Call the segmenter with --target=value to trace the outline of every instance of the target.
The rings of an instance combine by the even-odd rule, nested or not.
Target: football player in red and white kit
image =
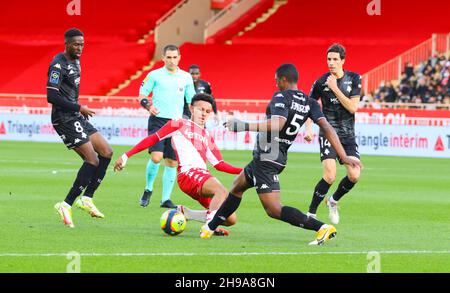
[[[114,166],[114,171],[121,171],[130,157],[139,152],[147,149],[159,141],[166,138],[170,138],[177,157],[178,165],[178,176],[177,180],[181,190],[197,201],[208,210],[197,211],[188,209],[182,206],[177,208],[186,215],[188,220],[192,219],[204,222],[210,221],[217,210],[228,195],[228,191],[217,178],[213,177],[206,167],[206,161],[209,161],[217,170],[231,174],[239,174],[242,170],[223,161],[221,154],[214,141],[205,128],[205,124],[209,117],[212,111],[213,98],[209,95],[204,93],[200,93],[193,96],[190,108],[192,115],[191,120],[181,119],[168,121],[159,131],[147,137],[117,159]],[[232,214],[224,223],[225,226],[230,226],[236,223],[236,215]],[[220,229],[216,231],[218,235],[228,235],[228,231]]]

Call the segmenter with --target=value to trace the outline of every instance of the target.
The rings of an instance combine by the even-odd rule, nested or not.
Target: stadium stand
[[[66,13],[54,13],[54,11],[66,11],[67,1],[53,1],[49,0],[35,1],[26,0],[15,2],[4,2],[0,11],[0,52],[4,58],[0,62],[3,69],[0,74],[0,92],[37,93],[45,93],[45,81],[48,65],[54,55],[64,50],[63,35],[65,30],[71,27],[79,27],[85,34],[85,48],[82,59],[83,79],[80,91],[84,94],[104,95],[112,88],[144,65],[149,64],[153,56],[155,45],[151,38],[146,42],[137,43],[139,39],[153,29],[157,20],[179,2],[179,0],[156,0],[152,1],[138,0],[131,3],[120,0],[108,0],[82,1],[81,17],[76,15],[71,16]]]
[[[250,30],[243,32],[245,27],[256,19],[279,0],[264,0],[237,21],[208,40],[208,44],[186,44],[181,47],[182,53],[181,67],[186,69],[191,63],[200,64],[204,78],[211,81],[216,99],[240,99],[267,100],[275,89],[273,74],[278,65],[285,62],[295,63],[300,71],[300,88],[307,93],[313,81],[326,71],[325,51],[332,42],[341,42],[347,47],[349,57],[345,67],[361,74],[369,70],[412,47],[435,32],[450,31],[450,23],[446,22],[445,13],[450,8],[447,0],[429,0],[425,6],[420,2],[403,0],[383,2],[382,16],[367,16],[366,6],[369,1],[351,0],[338,3],[330,0],[316,1],[302,1],[288,0],[271,16]],[[55,17],[51,11],[65,9],[67,2],[39,1],[26,1],[4,3],[0,12],[0,52],[5,57],[0,60],[1,67],[5,69],[0,74],[0,93],[41,94],[45,92],[45,74],[51,57],[62,50],[62,27],[77,26],[86,33],[86,45],[82,60],[83,71],[81,91],[82,95],[104,95],[147,65],[147,70],[114,95],[119,96],[136,96],[141,82],[148,72],[155,45],[150,37],[142,45],[136,41],[153,28],[157,19],[177,4],[179,0],[134,1],[132,6],[120,0],[83,1],[82,17],[59,14]],[[163,64],[157,61],[152,69],[159,67]],[[224,45],[225,41],[231,41],[232,45]],[[329,29],[332,24],[338,29]],[[414,34],[409,33],[414,26]]]
[[[206,42],[208,44],[219,44],[224,43],[235,36],[259,17],[267,11],[274,6],[274,0],[261,0],[253,7],[246,13],[231,24],[207,39]]]
[[[445,21],[445,13],[436,7],[448,8],[448,1],[440,0],[433,0],[425,5],[420,2],[402,0],[383,2],[382,16],[367,16],[366,7],[369,1],[349,0],[342,2],[325,0],[323,1],[288,1],[276,13],[253,29],[239,36],[232,25],[211,38],[206,45],[186,44],[182,47],[182,56],[181,67],[185,68],[193,63],[201,65],[203,76],[212,83],[214,93],[217,98],[236,99],[268,99],[275,88],[273,74],[277,66],[284,62],[294,62],[300,70],[300,88],[308,92],[313,81],[326,71],[325,51],[332,42],[340,42],[346,46],[348,53],[348,59],[345,67],[362,74],[407,50],[426,39],[434,32],[450,31],[450,24]],[[142,78],[131,83],[116,95],[136,95]],[[231,40],[232,45],[219,44],[227,39]],[[414,34],[411,34],[411,27],[415,27]],[[333,19],[340,19],[335,23]],[[337,27],[330,30],[330,26]],[[236,33],[234,37],[229,36]]]
[[[391,103],[413,103],[417,104],[426,103],[434,103],[448,105],[450,104],[450,85],[449,81],[450,75],[450,59],[443,54],[433,56],[426,61],[415,67],[410,63],[405,66],[400,82],[396,80],[384,82],[375,92],[373,96],[368,94],[367,98],[367,102],[371,102],[380,103],[384,102]]]

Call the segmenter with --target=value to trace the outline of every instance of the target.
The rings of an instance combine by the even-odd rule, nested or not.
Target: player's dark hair
[[[199,93],[194,95],[191,101],[191,105],[194,105],[195,102],[200,101],[204,101],[209,102],[213,107],[214,105],[214,100],[212,96],[208,94],[204,93]]]
[[[335,43],[329,47],[327,51],[327,56],[330,52],[334,53],[338,53],[341,59],[345,59],[346,55],[346,53],[345,46],[344,48],[341,44]]]
[[[179,48],[177,46],[170,44],[168,45],[166,45],[163,49],[163,54],[165,55],[167,51],[178,51],[176,52],[180,53]]]
[[[72,38],[73,37],[80,36],[84,36],[83,32],[80,30],[76,28],[72,28],[68,30],[64,33],[64,36],[66,41]]]
[[[189,70],[194,69],[199,69],[200,71],[200,67],[196,64],[193,64],[189,66]]]
[[[297,83],[298,81],[299,75],[295,65],[291,64],[283,64],[277,68],[276,73],[276,74],[278,78],[285,77],[288,82],[293,83]]]

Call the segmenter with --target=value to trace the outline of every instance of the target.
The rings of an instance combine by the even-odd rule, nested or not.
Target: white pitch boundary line
[[[380,254],[450,254],[450,250],[437,251],[415,250],[384,251],[383,251],[372,250],[370,251],[332,251],[310,252],[228,252],[206,253],[129,253],[79,253],[80,256],[93,257],[114,257],[159,256],[248,256],[271,255],[352,255],[359,254],[364,255],[372,252],[376,252]],[[65,253],[4,253],[0,254],[0,257],[65,257],[69,254],[75,253],[75,251]]]

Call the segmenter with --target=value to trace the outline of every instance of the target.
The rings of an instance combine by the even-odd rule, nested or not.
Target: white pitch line
[[[437,251],[415,250],[384,251],[372,250],[370,251],[329,251],[307,252],[228,252],[206,253],[188,253],[190,252],[182,253],[139,253],[79,253],[80,256],[93,257],[114,257],[159,256],[248,256],[271,255],[352,255],[359,254],[364,255],[370,252],[376,252],[380,254],[450,254],[450,250]],[[6,253],[0,254],[0,257],[65,257],[69,254],[75,253],[75,251],[68,253]]]

